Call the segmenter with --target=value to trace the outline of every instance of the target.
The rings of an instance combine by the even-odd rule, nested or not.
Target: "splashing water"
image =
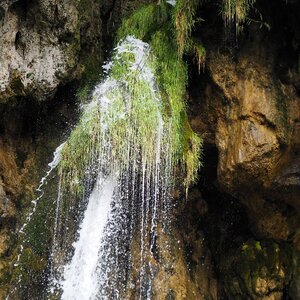
[[[176,4],[176,0],[167,0],[166,2],[173,6],[177,5]]]
[[[81,122],[83,128],[89,133],[88,140],[92,145],[88,151],[90,155],[84,158],[87,163],[84,173],[86,182],[97,174],[97,181],[88,201],[87,207],[78,230],[78,239],[73,245],[73,256],[60,272],[58,282],[62,292],[61,299],[124,299],[130,296],[128,291],[134,286],[136,297],[142,299],[150,299],[153,276],[153,264],[158,238],[158,223],[163,231],[167,225],[171,201],[170,192],[175,183],[173,179],[175,150],[172,132],[173,128],[172,119],[163,113],[163,103],[156,82],[152,66],[154,62],[149,45],[132,37],[127,37],[115,50],[114,60],[104,67],[109,74],[108,78],[95,89],[92,102],[86,107]],[[79,182],[79,171],[63,164],[62,173],[62,189],[66,190]],[[56,245],[52,254],[54,260],[66,245],[60,241],[55,241]],[[63,154],[69,158],[67,151],[72,151],[72,135]],[[58,208],[56,226],[65,226],[61,220],[61,212]],[[80,124],[73,134],[76,144],[80,139],[75,136],[81,134]],[[61,208],[64,196],[62,191],[58,197],[58,204]],[[137,94],[129,84],[141,87],[141,93]],[[140,249],[133,258],[132,251],[136,245]],[[61,228],[56,228],[54,232],[61,232]],[[139,270],[136,275],[134,270]]]
[[[38,188],[35,190],[41,194],[38,197],[31,201],[32,205],[30,211],[27,215],[25,221],[20,229],[18,233],[23,235],[25,234],[25,230],[28,225],[30,222],[37,208],[38,202],[43,198],[44,194],[43,188],[52,172],[57,166],[59,163],[61,159],[61,154],[65,143],[62,143],[61,145],[57,147],[53,154],[53,160],[48,164],[49,168],[45,176],[41,179]],[[25,236],[19,247],[20,247],[20,249],[13,267],[18,267],[24,250],[24,244],[26,240],[26,236]],[[18,284],[22,282],[22,273],[20,273],[18,277],[18,281],[17,282]],[[13,294],[16,290],[16,286],[6,298],[7,299],[9,299],[9,296]]]
[[[103,67],[107,76],[95,89],[90,103],[84,107],[81,118],[68,140],[57,148],[46,176],[42,178],[37,190],[40,194],[32,203],[32,208],[20,230],[23,234],[37,208],[38,203],[44,194],[43,188],[54,168],[58,167],[59,179],[56,208],[49,217],[54,219],[52,230],[52,243],[46,268],[43,272],[43,289],[41,298],[69,300],[152,299],[156,292],[155,280],[160,263],[165,270],[172,270],[174,261],[171,252],[171,231],[173,200],[171,195],[175,185],[175,178],[181,170],[187,187],[197,171],[199,154],[200,139],[194,134],[186,120],[185,106],[179,95],[173,99],[172,78],[166,79],[159,77],[161,66],[153,55],[150,45],[128,35],[114,50],[112,60]],[[19,266],[24,271],[20,262],[26,240],[24,237],[15,266]],[[20,275],[15,293],[23,294],[22,275]],[[168,1],[173,5],[175,1]]]
[[[101,241],[103,237],[104,228],[109,217],[110,207],[113,196],[113,192],[116,186],[116,181],[112,178],[104,178],[103,176],[99,175],[96,185],[89,198],[89,202],[85,213],[84,218],[79,230],[80,234],[78,241],[74,245],[75,251],[71,263],[65,267],[64,274],[64,280],[62,284],[63,292],[62,299],[79,299],[83,300],[94,299],[96,295],[96,289],[98,285],[97,271],[98,255],[101,245]]]
[[[125,299],[151,299],[153,294],[153,284],[157,270],[158,253],[166,253],[170,248],[166,237],[170,231],[172,203],[171,192],[175,185],[175,168],[184,156],[182,142],[181,113],[173,113],[162,98],[156,79],[158,65],[149,45],[133,37],[129,36],[115,48],[113,60],[104,66],[108,77],[95,88],[91,102],[85,108],[79,123],[64,146],[61,163],[59,165],[60,175],[51,259],[51,268],[52,284],[49,291],[64,300]],[[164,258],[164,267],[171,268],[172,262]],[[74,218],[80,224],[76,233]],[[85,212],[81,215],[77,212],[79,208]]]

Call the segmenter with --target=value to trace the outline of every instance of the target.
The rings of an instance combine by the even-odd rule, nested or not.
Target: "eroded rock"
[[[0,47],[0,101],[2,102],[18,96],[30,96],[40,101],[53,97],[58,86],[81,76],[84,69],[83,65],[85,58],[80,51],[86,50],[85,56],[91,55],[99,47],[101,32],[100,4],[93,0],[88,4],[84,1],[63,1],[43,0],[41,1],[6,1],[0,4],[3,19],[0,23],[0,34],[1,38]],[[90,40],[85,38],[90,35],[94,38],[93,46]]]
[[[205,136],[206,143],[214,145],[218,148],[218,183],[223,190],[241,200],[247,208],[251,227],[256,236],[263,238],[272,238],[278,241],[286,241],[295,235],[300,226],[299,208],[300,204],[300,181],[299,140],[300,99],[295,90],[295,80],[284,85],[273,73],[273,67],[274,59],[266,54],[267,50],[262,45],[259,53],[253,44],[249,43],[242,52],[238,54],[235,60],[227,54],[213,51],[207,65],[212,81],[207,83],[203,90],[199,104],[193,103],[193,109],[200,113],[192,119],[191,125]]]
[[[273,179],[277,168],[278,162],[281,158],[282,154],[281,148],[286,145],[287,137],[287,120],[286,109],[280,110],[278,102],[282,101],[281,96],[276,85],[280,84],[272,79],[271,72],[268,68],[251,62],[251,57],[242,57],[238,63],[229,60],[228,57],[221,55],[216,55],[211,58],[210,67],[212,78],[217,85],[221,88],[229,102],[225,109],[223,118],[218,120],[216,134],[216,143],[220,151],[219,162],[219,181],[228,190],[235,190],[244,186],[250,188],[256,184],[260,186],[268,185],[269,181]],[[280,105],[285,106],[285,101]]]
[[[268,300],[272,299],[277,300],[283,299],[283,294],[284,286],[289,284],[294,267],[292,266],[293,256],[293,252],[290,245],[281,246],[271,241],[262,241],[262,242],[250,240],[245,243],[230,257],[226,257],[224,264],[224,281],[227,294],[231,299],[261,299]]]

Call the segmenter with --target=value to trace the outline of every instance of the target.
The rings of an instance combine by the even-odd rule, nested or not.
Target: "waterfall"
[[[192,154],[194,159],[198,157],[183,143],[190,143],[183,133],[187,126],[182,124],[185,115],[180,111],[185,105],[170,101],[170,105],[164,100],[156,77],[159,69],[157,61],[151,50],[150,45],[133,37],[129,36],[117,45],[111,61],[104,66],[107,76],[94,90],[91,101],[84,109],[81,119],[64,146],[59,167],[60,176],[51,257],[51,285],[49,292],[64,300],[123,299],[152,299],[154,291],[154,281],[158,271],[158,259],[163,257],[164,268],[171,271],[173,259],[169,239],[172,214],[172,198],[171,193],[175,186],[175,177],[176,167],[181,162],[188,165],[184,160],[188,160],[187,155]],[[187,131],[192,138],[196,140],[191,131]]]
[[[174,127],[173,120],[163,113],[163,104],[152,66],[154,59],[149,45],[132,37],[128,37],[116,47],[113,60],[104,66],[109,76],[95,88],[91,103],[86,106],[80,123],[74,131],[64,149],[63,156],[72,157],[67,151],[72,151],[72,137],[76,136],[76,152],[82,139],[77,138],[77,134],[87,133],[88,137],[83,147],[89,146],[85,159],[84,179],[80,178],[79,172],[76,168],[81,158],[71,165],[63,165],[58,196],[52,253],[53,262],[64,250],[65,244],[59,236],[65,225],[62,209],[64,198],[69,195],[66,191],[81,182],[95,182],[93,178],[97,178],[92,191],[89,196],[85,193],[81,201],[87,205],[76,235],[77,239],[72,246],[73,255],[70,259],[66,258],[64,268],[59,267],[52,283],[61,290],[61,299],[69,300],[102,299],[125,299],[131,293],[141,299],[150,299],[158,237],[158,223],[163,233],[168,222],[171,197],[170,192],[174,185],[173,172],[174,141],[172,134]],[[133,83],[141,89],[140,95],[129,85]]]
[[[116,181],[112,178],[104,178],[103,176],[99,175],[96,185],[90,196],[87,208],[85,212],[83,220],[79,230],[80,234],[78,240],[74,245],[75,250],[74,255],[70,264],[66,266],[64,273],[63,290],[62,299],[80,299],[82,300],[95,298],[98,284],[98,279],[96,275],[98,259],[98,253],[99,253],[104,233],[104,228],[108,220],[113,197],[113,193],[116,186]]]
[[[111,60],[104,67],[107,76],[95,88],[89,103],[83,106],[81,118],[68,139],[56,149],[53,160],[49,165],[50,169],[42,180],[38,189],[40,196],[32,201],[33,207],[20,231],[21,234],[26,234],[23,230],[30,224],[30,231],[41,237],[48,237],[42,247],[37,246],[28,239],[25,250],[22,242],[15,264],[20,273],[15,286],[10,295],[30,295],[32,291],[44,299],[81,300],[95,300],[152,299],[158,293],[157,278],[164,283],[174,267],[174,238],[172,234],[173,199],[172,194],[176,185],[175,178],[182,178],[184,183],[189,183],[195,176],[198,166],[200,140],[192,131],[187,121],[184,104],[178,93],[174,93],[174,85],[178,82],[172,78],[165,79],[159,75],[163,66],[166,72],[166,65],[161,65],[153,53],[150,45],[131,36],[126,36],[115,48]],[[47,235],[39,232],[35,222],[31,223],[31,218],[38,207],[39,200],[44,200],[46,205],[41,207],[50,207],[45,225],[51,223],[53,227],[46,227]],[[52,197],[43,199],[43,187],[54,168],[58,169],[58,184],[56,201]],[[33,283],[25,276],[27,259],[38,259],[42,264],[37,267]],[[167,285],[162,292],[166,296],[168,292]],[[37,284],[42,289],[36,291]],[[40,277],[36,276],[41,269]]]

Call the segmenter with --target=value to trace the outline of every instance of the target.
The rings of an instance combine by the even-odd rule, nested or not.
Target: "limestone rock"
[[[9,232],[6,231],[8,230],[2,230],[0,233],[0,257],[4,256],[8,250],[11,245],[10,244],[10,237]]]
[[[296,89],[299,75],[290,75],[290,81],[284,84],[273,74],[274,66],[274,59],[267,50],[268,45],[261,45],[258,52],[256,44],[247,43],[234,60],[229,54],[212,50],[207,62],[207,66],[211,80],[196,97],[199,97],[199,103],[194,100],[192,110],[199,113],[193,115],[191,123],[194,129],[204,135],[206,144],[214,145],[218,150],[218,183],[222,190],[241,200],[247,209],[253,233],[260,238],[272,238],[278,241],[286,241],[295,235],[300,226],[300,219],[299,215],[300,207],[300,131],[299,127],[300,111],[300,99]]]
[[[85,1],[70,0],[66,1],[43,0],[41,1],[5,1],[0,4],[1,17],[0,24],[0,102],[6,101],[11,98],[19,96],[30,96],[39,100],[44,100],[53,96],[58,86],[81,76],[83,59],[80,52],[85,47],[94,49],[98,46],[101,26],[99,4],[95,1],[84,7]],[[93,46],[87,45],[92,42],[86,40],[84,35],[91,35],[95,38]],[[89,55],[92,49],[86,49],[85,55]]]
[[[277,83],[272,79],[271,72],[268,68],[254,63],[250,61],[250,57],[242,57],[238,63],[230,62],[226,56],[220,55],[216,55],[211,59],[210,68],[213,81],[217,83],[224,93],[229,102],[224,112],[224,118],[217,121],[216,143],[220,151],[219,162],[219,181],[229,190],[236,189],[237,186],[247,186],[249,189],[249,182],[253,186],[255,182],[261,186],[266,185],[273,177],[282,154],[281,147],[286,144],[287,130],[287,120],[286,111],[279,109],[279,101],[282,101],[280,92],[277,89]],[[280,104],[284,106],[285,102]]]

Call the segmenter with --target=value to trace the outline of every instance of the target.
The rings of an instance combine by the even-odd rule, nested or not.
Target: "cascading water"
[[[98,255],[104,235],[104,229],[109,217],[110,208],[113,197],[113,193],[117,185],[115,179],[111,178],[104,179],[100,174],[96,184],[96,185],[90,196],[87,208],[79,231],[80,235],[78,240],[74,245],[75,251],[71,263],[65,267],[64,274],[64,280],[62,284],[63,292],[62,299],[94,299],[97,292],[98,280],[97,273]]]
[[[199,139],[185,122],[186,118],[184,107],[180,98],[165,100],[156,78],[159,71],[159,65],[148,44],[128,35],[116,48],[112,60],[103,67],[108,74],[106,79],[96,87],[90,103],[85,107],[81,118],[68,140],[57,151],[59,159],[53,167],[58,163],[59,181],[53,224],[52,246],[50,250],[49,263],[46,271],[48,286],[45,297],[65,300],[122,299],[152,299],[156,292],[154,281],[159,272],[159,264],[163,264],[164,270],[172,270],[174,262],[170,240],[172,211],[172,200],[171,193],[174,188],[179,164],[187,175],[187,184],[197,170],[198,162]],[[173,81],[164,82],[168,88],[172,87]]]
[[[172,145],[170,131],[172,127],[172,120],[164,119],[162,112],[162,102],[151,67],[152,59],[149,45],[132,37],[129,37],[117,47],[114,61],[104,67],[113,75],[116,67],[126,68],[127,76],[116,78],[110,76],[94,90],[93,99],[84,112],[83,122],[86,127],[90,120],[98,124],[98,128],[93,127],[94,140],[89,168],[91,178],[97,174],[97,181],[88,201],[87,207],[78,231],[78,240],[73,244],[74,250],[73,256],[63,269],[58,280],[62,293],[61,299],[125,299],[129,289],[138,290],[140,299],[150,299],[153,268],[151,260],[155,256],[157,237],[158,223],[164,226],[170,204],[170,191],[173,186]],[[136,97],[130,89],[128,80],[133,80],[143,88],[142,93]],[[138,277],[134,287],[129,285],[128,278],[138,269]],[[139,254],[135,253],[135,259],[131,255],[133,243],[139,245]],[[54,258],[57,253],[51,253]],[[57,251],[57,245],[53,248]],[[140,127],[142,121],[144,125]]]

